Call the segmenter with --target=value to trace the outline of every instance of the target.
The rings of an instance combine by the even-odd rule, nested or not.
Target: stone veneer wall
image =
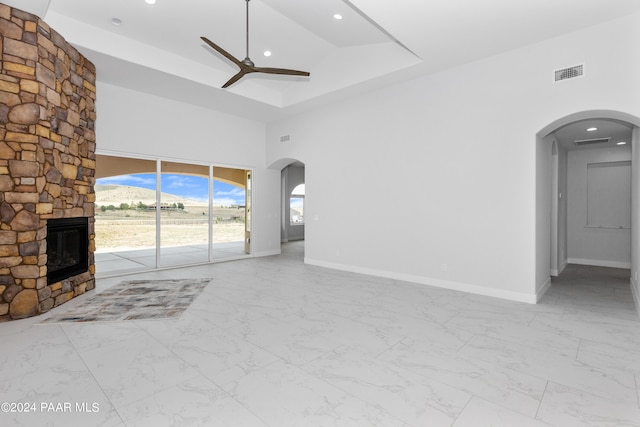
[[[45,312],[95,287],[94,239],[95,165],[95,67],[43,21],[36,16],[0,3],[0,308],[0,321],[28,317]],[[89,217],[89,271],[56,283],[47,283],[46,227],[48,218]]]

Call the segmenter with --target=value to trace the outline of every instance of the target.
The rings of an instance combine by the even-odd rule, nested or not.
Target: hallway
[[[595,314],[617,319],[638,320],[638,313],[633,302],[633,297],[630,287],[630,271],[626,269],[588,266],[569,264],[560,276],[552,279],[552,286],[544,297],[542,302],[564,307],[566,315],[587,310]]]

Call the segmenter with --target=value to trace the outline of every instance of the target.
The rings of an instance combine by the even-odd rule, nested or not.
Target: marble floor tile
[[[556,305],[560,297],[560,294],[554,292],[550,290],[548,290],[537,303],[548,307],[552,307]]]
[[[280,362],[224,386],[229,394],[270,426],[287,427],[329,427],[333,426],[346,427],[402,427],[404,423],[390,415],[380,408],[366,403],[313,375],[285,362]]]
[[[432,342],[434,346],[444,349],[451,349],[456,350],[462,347],[474,334],[463,329],[459,329],[451,328],[428,319],[410,316],[400,313],[392,312],[382,308],[377,311],[373,312],[357,317],[357,321],[372,325],[384,325],[385,330],[398,336],[405,336],[423,340],[428,340]]]
[[[564,336],[597,341],[614,345],[628,347],[634,349],[640,349],[640,336],[637,332],[640,328],[640,322],[623,318],[614,317],[613,313],[605,316],[586,310],[578,312],[569,311],[561,315],[548,313],[536,315],[530,324],[531,328],[538,328],[554,332]]]
[[[0,338],[8,338],[17,339],[26,332],[33,328],[34,324],[39,323],[41,317],[45,316],[41,314],[41,316],[17,320],[12,321],[8,322],[0,323]]]
[[[459,354],[464,357],[471,359],[478,359],[500,366],[505,366],[524,373],[598,395],[604,397],[626,402],[636,402],[637,399],[633,374],[629,372],[623,373],[616,370],[596,367],[576,360],[572,358],[548,352],[544,349],[537,349],[513,343],[509,341],[477,335],[465,345]]]
[[[511,341],[517,343],[535,348],[544,348],[556,354],[561,354],[570,357],[575,357],[577,353],[580,340],[577,338],[558,333],[554,331],[531,327],[527,324],[516,322],[506,321],[502,318],[493,315],[493,314],[474,311],[469,312],[465,311],[448,321],[444,326],[459,330],[465,330],[474,333]]]
[[[187,379],[196,377],[200,375],[195,369],[182,359],[148,335],[146,338],[136,338],[122,341],[115,344],[79,353],[91,373],[95,377],[110,400],[116,406],[152,395]]]
[[[64,332],[78,352],[87,352],[104,348],[109,349],[124,342],[133,342],[148,339],[148,334],[138,326],[135,322],[130,321],[128,322],[93,322],[79,323],[71,322],[58,325]]]
[[[440,298],[413,292],[409,289],[408,295],[405,294],[405,289],[401,292],[384,294],[373,298],[366,303],[373,308],[369,314],[375,313],[380,307],[384,307],[386,311],[429,320],[433,322],[443,324],[458,314],[458,309],[450,307],[444,306],[438,302]]]
[[[358,350],[344,346],[324,355],[303,367],[305,371],[378,408],[383,408],[388,413],[410,425],[449,426],[455,420],[471,397],[470,394],[448,385],[424,377],[395,364],[368,356]]]
[[[580,346],[577,356],[577,360],[596,367],[617,370],[621,372],[630,372],[636,374],[640,374],[640,349],[632,349],[628,347],[620,347],[608,343],[604,343],[587,340],[582,340]]]
[[[199,372],[217,384],[224,384],[248,374],[281,359],[274,355],[246,341],[195,316],[187,315],[177,321],[138,321],[140,327]]]
[[[580,298],[576,298],[572,295],[562,296],[558,299],[557,303],[565,308],[567,313],[572,312],[577,314],[587,312],[596,313],[601,316],[606,316],[613,312],[617,318],[633,321],[637,321],[638,318],[633,298],[630,294],[624,295],[617,293],[611,295],[607,295],[604,299],[601,295],[583,296]]]
[[[171,427],[195,426],[210,427],[268,427],[270,426],[213,383],[203,378],[199,377],[182,382],[144,398],[119,408],[118,410],[128,427],[164,426]]]
[[[77,352],[60,326],[54,325],[34,325],[21,333],[8,336],[3,340],[2,351],[0,351],[0,382],[18,379],[34,371],[43,369],[81,365],[81,361],[78,357]]]
[[[281,358],[289,363],[300,365],[306,363],[331,350],[339,345],[338,341],[324,335],[318,334],[311,330],[300,327],[293,323],[289,323],[270,318],[261,318],[241,326],[228,329],[229,332]]]
[[[66,360],[66,365],[59,364],[55,367],[35,369],[16,378],[8,381],[0,381],[0,401],[18,404],[28,404],[30,409],[26,412],[0,413],[0,423],[4,426],[39,426],[52,425],[57,426],[88,425],[124,426],[122,420],[94,377],[84,365],[80,357],[76,356]]]
[[[570,427],[596,426],[619,427],[625,426],[630,427],[640,425],[640,409],[635,405],[617,400],[591,395],[590,393],[550,382],[547,387],[544,397],[537,416],[541,420],[555,426]]]
[[[474,396],[453,424],[452,427],[551,427],[551,425],[523,415],[494,403],[489,402]]]
[[[411,339],[406,339],[378,357],[381,360],[391,362],[416,373],[444,384],[450,385],[464,391],[523,414],[534,417],[539,406],[546,384],[546,380],[511,369],[483,361],[479,359],[465,358],[453,352],[442,351],[434,348],[429,341],[422,341]]]
[[[188,313],[194,315],[223,329],[228,329],[234,327],[240,326],[247,322],[266,316],[268,313],[255,310],[250,306],[231,303],[205,290],[189,307]]]
[[[329,316],[325,313],[319,312],[296,321],[295,325],[301,327],[317,336],[323,337],[333,342],[343,345],[348,345],[356,347],[369,354],[376,355],[385,351],[402,340],[405,336],[395,330],[388,329],[384,327],[360,321],[359,319],[350,319],[337,316]]]

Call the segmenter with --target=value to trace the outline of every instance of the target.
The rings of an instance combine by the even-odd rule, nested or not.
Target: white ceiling
[[[140,0],[2,0],[8,4],[39,15],[97,65],[99,81],[132,88],[255,119],[267,121],[318,104],[408,78],[441,70],[640,11],[640,0],[254,0],[250,0],[250,56],[257,66],[288,68],[310,71],[310,78],[258,74],[249,75],[227,89],[219,89],[237,70],[235,66],[203,43],[199,38],[204,35],[240,59],[245,57],[245,0],[158,0],[154,6]],[[112,17],[122,20],[121,26],[111,25]],[[345,18],[339,22],[332,18],[336,12]],[[274,53],[270,58],[261,54],[267,49]]]
[[[586,149],[606,148],[619,147],[618,143],[624,142],[630,146],[633,127],[628,123],[607,119],[593,119],[574,122],[563,127],[555,131],[554,134],[561,147],[568,151]],[[576,140],[580,141],[585,140],[601,139],[603,138],[610,138],[609,142],[593,144],[579,145],[575,143]],[[596,128],[596,130],[588,131],[591,128]]]

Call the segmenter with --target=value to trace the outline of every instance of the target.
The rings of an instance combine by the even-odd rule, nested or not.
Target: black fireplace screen
[[[75,218],[51,219],[47,221],[47,277],[48,283],[54,283],[72,276],[86,272],[88,268],[88,217]]]

